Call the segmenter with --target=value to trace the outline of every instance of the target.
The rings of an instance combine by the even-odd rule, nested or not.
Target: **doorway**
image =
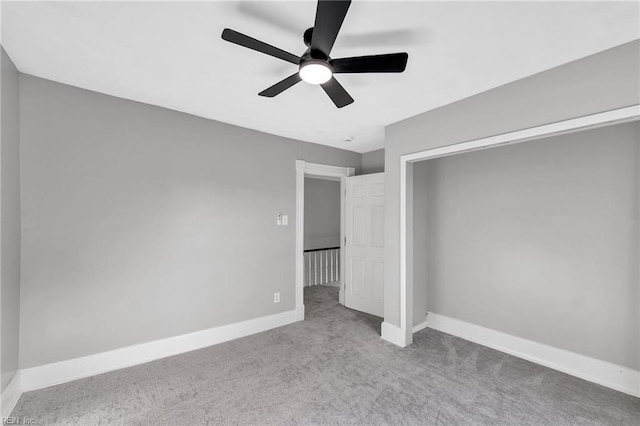
[[[340,287],[341,273],[340,252],[341,248],[340,239],[340,205],[341,201],[340,178],[329,178],[305,177],[304,224],[304,286],[307,287],[320,285],[325,286]]]
[[[296,160],[296,284],[295,292],[296,302],[296,319],[300,321],[304,320],[304,291],[305,281],[310,279],[308,272],[305,279],[305,271],[308,267],[309,257],[305,257],[305,179],[309,178],[339,182],[340,228],[338,246],[324,247],[319,248],[334,248],[334,268],[337,261],[337,267],[333,273],[338,275],[337,284],[339,288],[339,303],[344,305],[344,282],[341,267],[344,263],[345,219],[345,207],[344,198],[346,178],[355,174],[355,168],[327,165],[307,162],[303,160]],[[313,280],[318,273],[325,274],[329,273],[328,266],[332,263],[327,264],[318,262],[314,267],[322,266],[322,270],[314,269]],[[326,244],[330,238],[316,240],[314,244]],[[328,251],[324,255],[328,260]],[[307,268],[305,268],[305,260],[307,260]],[[315,260],[320,260],[317,254]]]

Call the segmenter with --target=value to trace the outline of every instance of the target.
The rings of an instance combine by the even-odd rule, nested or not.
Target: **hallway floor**
[[[573,425],[577,424],[640,425],[640,399],[635,398],[476,344],[430,329],[416,333],[413,346],[401,349],[380,339],[379,334],[381,319],[344,308],[338,304],[338,288],[317,286],[305,289],[306,321],[196,351],[24,394],[13,412],[14,416],[33,418],[37,424],[172,424],[430,424]]]

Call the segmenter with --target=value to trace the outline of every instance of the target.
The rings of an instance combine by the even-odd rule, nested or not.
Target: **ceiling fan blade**
[[[312,39],[310,47],[312,51],[315,50],[322,52],[328,58],[332,48],[350,5],[350,0],[339,1],[331,0],[319,0],[318,2]]]
[[[290,76],[270,87],[259,93],[259,96],[270,97],[274,97],[302,80],[298,72],[296,73]]]
[[[395,53],[393,54],[387,54],[355,57],[336,59],[331,61],[332,68],[334,73],[399,73],[405,70],[408,57],[408,53]]]
[[[268,44],[228,28],[223,30],[222,35],[222,39],[242,46],[289,62],[298,65],[300,61],[300,57]]]
[[[353,98],[347,92],[333,76],[329,81],[321,85],[324,90],[338,108],[341,108],[354,102]]]

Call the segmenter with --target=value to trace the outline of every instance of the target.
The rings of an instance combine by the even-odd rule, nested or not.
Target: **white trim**
[[[296,322],[301,321],[303,321],[305,317],[305,307],[303,303],[302,305],[298,306],[296,306],[295,313],[295,320]]]
[[[21,374],[18,370],[6,387],[2,392],[0,398],[0,417],[5,418],[9,417],[11,413],[15,407],[19,399],[22,394],[21,383]]]
[[[22,392],[43,388],[144,363],[155,360],[203,348],[272,329],[296,322],[298,310],[292,310],[284,312],[200,331],[192,333],[135,345],[110,351],[22,370],[20,379]]]
[[[408,256],[406,244],[407,230],[407,165],[414,162],[441,157],[453,154],[524,142],[532,140],[618,124],[626,122],[640,120],[640,104],[562,121],[498,135],[403,155],[400,158],[400,278],[400,327],[406,335],[405,339],[410,340],[412,334],[408,332],[408,325],[412,319],[407,316],[411,311],[413,301],[407,299],[407,286],[414,283],[407,283],[407,260]],[[411,343],[406,341],[401,347]]]
[[[400,328],[406,337],[409,318],[407,318],[407,310],[408,306],[407,299],[407,253],[406,249],[407,235],[406,228],[407,230],[407,175],[408,161],[403,161],[401,156],[400,175],[400,183],[401,187],[400,196],[400,280]],[[404,341],[401,346],[407,346],[408,342]]]
[[[403,347],[407,346],[405,336],[403,330],[396,326],[385,321],[381,325],[381,338],[389,342],[398,346]]]
[[[573,352],[539,343],[473,324],[430,312],[427,316],[427,326],[436,330],[462,338],[565,373],[635,396],[640,398],[640,371],[593,358]]]
[[[304,175],[306,162],[302,160],[296,160],[295,164],[296,170],[296,219],[295,242],[295,295],[296,311],[302,311],[302,318],[296,319],[299,321],[304,321],[304,302],[303,298],[304,276]]]
[[[420,331],[428,327],[428,322],[426,318],[425,317],[425,321],[413,326],[412,331],[412,333],[415,333]]]
[[[340,270],[340,284],[339,299],[340,303],[344,304],[344,276],[343,272],[344,258],[344,239],[345,201],[344,197],[345,179],[355,174],[355,168],[312,163],[307,162],[303,160],[296,160],[295,166],[296,168],[296,252],[295,256],[296,272],[295,294],[296,306],[296,310],[303,312],[298,321],[304,320],[304,303],[303,299],[304,277],[304,180],[305,176],[311,176],[315,178],[334,180],[340,180],[341,186],[340,207],[341,211],[340,232]]]
[[[323,164],[311,163],[301,160],[296,160],[296,169],[298,169],[298,164],[303,163],[303,168],[305,175],[318,177],[319,178],[326,177],[330,177],[339,178],[351,176],[355,173],[355,169],[351,167],[347,167],[327,165]]]
[[[627,107],[567,120],[507,133],[427,150],[402,156],[400,161],[411,162],[445,156],[451,154],[493,147],[497,145],[520,143],[541,138],[549,137],[628,122],[640,120],[640,104]]]
[[[341,249],[339,255],[338,275],[339,275],[338,283],[339,287],[339,304],[345,306],[345,279],[346,269],[345,265],[346,253],[346,192],[347,185],[346,184],[346,178],[340,178],[340,245]],[[355,169],[349,172],[351,177],[355,173]]]

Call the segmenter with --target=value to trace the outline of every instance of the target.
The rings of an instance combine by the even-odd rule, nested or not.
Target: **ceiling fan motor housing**
[[[301,57],[299,65],[302,65],[311,62],[319,63],[321,62],[330,67],[330,59],[324,55],[320,52],[314,51],[309,48],[305,52]]]

